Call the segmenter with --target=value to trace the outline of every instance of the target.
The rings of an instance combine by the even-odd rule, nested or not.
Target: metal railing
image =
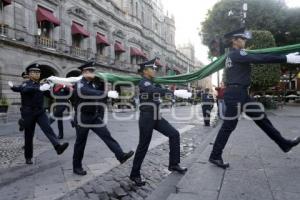
[[[3,36],[7,36],[8,34],[8,25],[4,24],[0,24],[0,35]]]
[[[36,36],[36,45],[40,47],[43,47],[52,49],[56,49],[57,47],[57,41],[55,41],[50,38],[43,36]]]
[[[88,52],[87,50],[81,49],[82,48],[72,46],[71,48],[70,46],[70,52],[72,56],[74,56],[84,58],[88,58],[89,53]]]

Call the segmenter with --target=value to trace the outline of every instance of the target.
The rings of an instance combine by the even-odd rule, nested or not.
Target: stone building
[[[0,94],[7,97],[12,105],[19,104],[19,94],[12,93],[7,85],[7,81],[12,80],[16,85],[22,82],[20,75],[30,64],[37,63],[41,66],[43,78],[53,75],[62,77],[77,76],[79,72],[76,68],[89,59],[96,59],[98,71],[131,74],[136,74],[138,63],[156,56],[160,57],[158,74],[164,75],[170,70],[174,70],[178,73],[186,73],[188,65],[194,67],[193,61],[175,48],[175,25],[174,18],[164,15],[161,5],[160,0],[0,0]]]

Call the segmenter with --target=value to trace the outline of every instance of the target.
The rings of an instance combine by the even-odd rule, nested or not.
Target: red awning
[[[60,24],[60,23],[59,19],[54,16],[52,11],[46,9],[41,7],[38,7],[37,12],[37,20],[38,22],[47,21],[54,24],[54,26],[59,26]]]
[[[164,67],[164,65],[159,61],[161,60],[156,59],[155,64],[160,67]]]
[[[122,52],[120,53],[126,52],[125,48],[123,47],[122,43],[118,42],[116,42],[114,46],[115,53],[116,52]]]
[[[102,45],[106,46],[110,46],[110,45],[107,38],[106,37],[106,36],[99,33],[97,33],[96,39],[96,43]]]
[[[12,2],[12,0],[2,0],[3,4],[3,6],[6,6],[11,4]]]
[[[138,49],[139,48],[131,47],[130,50],[130,54],[131,56],[135,56],[140,57],[147,58],[145,53]]]
[[[84,37],[89,37],[90,35],[90,33],[84,29],[83,25],[79,24],[75,22],[73,22],[72,25],[71,29],[72,33],[72,35],[74,35],[78,34],[83,36]]]

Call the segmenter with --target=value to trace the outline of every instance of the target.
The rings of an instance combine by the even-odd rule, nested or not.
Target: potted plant
[[[0,113],[7,113],[8,108],[9,104],[7,98],[3,96],[3,97],[0,98]]]

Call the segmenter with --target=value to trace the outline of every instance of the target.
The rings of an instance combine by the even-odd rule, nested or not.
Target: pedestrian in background
[[[223,82],[222,81],[220,87],[215,87],[216,93],[217,91],[216,100],[217,98],[218,114],[219,118],[223,119],[225,115],[225,110],[226,108],[224,100],[224,95],[225,87]]]
[[[202,109],[204,122],[204,126],[210,127],[210,120],[211,112],[213,108],[214,104],[214,99],[212,94],[210,94],[210,89],[208,88],[207,87],[202,95],[201,101],[202,99]]]

